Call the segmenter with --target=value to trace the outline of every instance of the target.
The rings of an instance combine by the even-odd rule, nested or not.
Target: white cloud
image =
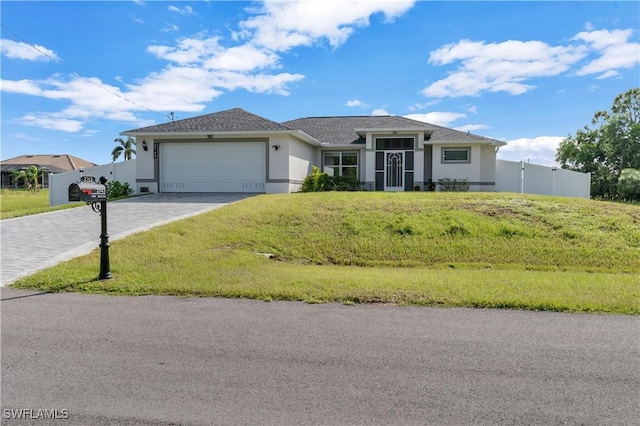
[[[166,22],[164,27],[159,31],[164,32],[171,32],[178,31],[179,29],[179,27],[175,24],[170,23]]]
[[[492,127],[488,125],[484,124],[470,124],[461,126],[453,128],[456,130],[466,132],[470,132],[478,130],[489,129],[493,128]]]
[[[618,71],[614,70],[609,70],[597,77],[595,78],[598,80],[610,78],[615,77],[620,75],[620,73]]]
[[[422,91],[426,96],[439,98],[444,97],[476,96],[485,91],[496,92],[504,91],[514,95],[522,94],[536,86],[525,83],[535,77],[548,77],[557,75],[567,70],[586,55],[586,48],[582,46],[552,46],[539,41],[526,41],[510,40],[499,43],[489,43],[466,40],[444,46],[430,53],[429,64],[444,65],[460,62],[458,68],[445,78],[429,85]]]
[[[19,133],[14,135],[13,134],[13,138],[25,140],[34,141],[40,140],[37,138],[24,133]]]
[[[67,131],[78,131],[91,120],[106,119],[141,124],[139,114],[147,110],[199,112],[205,108],[206,104],[226,92],[241,89],[258,93],[271,93],[287,96],[292,85],[304,79],[304,75],[292,72],[275,73],[271,70],[282,68],[281,55],[295,47],[312,45],[319,42],[327,42],[334,48],[340,47],[358,27],[368,26],[372,16],[379,15],[389,22],[413,6],[415,0],[350,0],[335,8],[336,3],[305,0],[286,2],[269,0],[261,3],[260,9],[245,9],[253,15],[239,23],[238,31],[232,33],[231,40],[225,40],[218,36],[209,36],[204,33],[178,39],[173,43],[148,45],[147,52],[158,58],[169,62],[165,67],[142,78],[119,87],[103,82],[98,78],[67,77],[55,75],[45,80],[0,81],[2,91],[42,97],[68,103],[60,112],[31,114],[23,117],[23,123]],[[170,11],[187,15],[195,13],[191,7],[168,6]],[[179,31],[178,25],[166,22],[162,32]],[[389,114],[380,108],[376,113]]]
[[[303,79],[304,75],[298,74],[282,73],[274,75],[266,74],[262,73],[253,75],[253,74],[230,71],[220,71],[215,73],[213,78],[215,86],[229,90],[244,89],[251,92],[264,93],[273,93],[285,96],[290,94],[288,86]]]
[[[603,73],[597,78],[602,79],[607,78],[618,74],[612,74],[616,70],[622,68],[630,68],[634,67],[640,63],[640,43],[634,43],[628,41],[633,32],[630,28],[625,30],[598,30],[582,32],[576,35],[573,39],[587,43],[590,49],[594,50],[601,55],[598,58],[591,61],[577,71],[577,75],[587,75],[597,73]]]
[[[539,41],[510,40],[492,43],[481,41],[463,40],[443,46],[431,52],[428,64],[441,66],[455,64],[456,68],[446,77],[430,84],[421,91],[424,95],[435,98],[470,96],[477,96],[484,92],[506,92],[513,95],[522,94],[537,87],[529,81],[535,78],[556,76],[570,70],[584,59],[589,57],[589,61],[576,71],[577,75],[601,74],[596,79],[605,79],[618,75],[617,69],[636,67],[640,62],[640,43],[628,41],[634,31],[630,29],[620,30],[594,30],[592,23],[586,23],[587,30],[579,33],[571,39],[572,44],[565,46],[555,46]],[[599,56],[592,58],[594,54]]]
[[[168,10],[177,13],[184,15],[191,15],[195,14],[195,12],[192,7],[188,5],[181,9],[175,6],[171,5],[172,6],[168,6]]]
[[[348,102],[347,100],[346,106],[351,107],[357,107],[362,106],[364,105],[362,101],[358,100],[349,100]]]
[[[383,116],[392,115],[384,109],[382,108],[377,108],[379,109],[374,109],[371,114],[371,115],[376,116]]]
[[[258,15],[250,18],[240,23],[241,32],[237,34],[246,38],[250,33],[255,44],[277,51],[287,51],[295,46],[310,45],[319,40],[326,39],[332,47],[336,48],[345,42],[357,27],[368,26],[370,17],[375,14],[382,13],[387,21],[391,21],[402,14],[414,5],[415,0],[343,0],[338,7],[335,1],[300,0],[293,2],[275,1],[263,1],[263,6]]]
[[[467,111],[472,113],[473,114],[477,115],[478,107],[474,105],[472,105],[467,108]]]
[[[68,132],[76,132],[82,129],[83,122],[76,120],[66,119],[53,114],[31,113],[33,114],[28,114],[22,117],[21,122],[26,125],[40,127],[47,129]]]
[[[466,114],[461,113],[445,112],[432,112],[428,113],[419,114],[413,114],[405,115],[404,117],[415,120],[437,125],[441,126],[448,127],[450,123],[457,120],[461,118],[465,118]]]
[[[550,166],[557,166],[555,159],[558,145],[565,138],[554,136],[541,136],[533,138],[521,138],[507,141],[507,145],[500,148],[498,152],[497,158],[512,161],[520,161],[529,162],[541,165]]]
[[[59,61],[60,59],[55,52],[40,45],[32,45],[22,42],[17,42],[7,39],[0,39],[0,53],[10,59],[17,59],[33,61]]]
[[[0,80],[0,88],[3,92],[24,94],[28,95],[39,96],[43,95],[43,91],[38,84],[31,80],[26,80]]]
[[[595,85],[593,85],[588,88],[588,90],[591,92],[593,92],[599,89],[599,86]]]
[[[209,57],[217,53],[222,49],[219,43],[219,37],[212,37],[203,39],[193,38],[183,38],[178,40],[176,46],[149,45],[146,50],[159,58],[171,61],[181,65],[194,64],[203,62]]]
[[[279,56],[267,49],[261,49],[251,45],[243,45],[221,50],[203,64],[207,69],[214,69],[238,71],[251,71],[255,69],[278,67]]]
[[[423,103],[415,103],[408,107],[409,110],[413,112],[413,111],[417,111],[425,109],[440,102],[439,98],[434,100],[429,102]]]

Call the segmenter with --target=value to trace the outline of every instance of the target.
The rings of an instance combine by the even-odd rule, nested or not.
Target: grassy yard
[[[74,207],[83,204],[77,203],[69,204],[52,207],[49,206],[49,189],[42,189],[37,193],[24,190],[25,189],[0,189],[0,219],[5,219],[56,210]]]
[[[99,251],[18,281],[17,287],[56,291],[81,291],[133,295],[156,294],[195,296],[247,297],[268,300],[301,300],[309,302],[382,303],[441,306],[488,307],[560,311],[640,314],[640,207],[614,203],[514,194],[428,193],[333,193],[266,195],[254,197],[220,209],[114,242],[110,251],[113,280],[97,282]]]

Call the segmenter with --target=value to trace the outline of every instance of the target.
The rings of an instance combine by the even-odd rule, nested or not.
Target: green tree
[[[617,183],[624,169],[640,169],[640,88],[634,88],[615,97],[611,111],[597,111],[592,120],[593,128],[586,126],[561,142],[556,153],[556,160],[566,169],[591,173],[591,196],[613,199],[619,196]]]
[[[131,160],[136,153],[136,148],[135,150],[136,143],[134,138],[128,137],[126,141],[121,138],[114,139],[114,142],[120,144],[114,148],[111,153],[113,161],[116,161],[122,153],[125,161]]]
[[[38,192],[44,182],[44,174],[48,172],[48,168],[44,167],[41,168],[35,165],[32,165],[10,173],[16,183],[16,184],[21,180],[23,180],[25,189],[30,190],[28,191]]]
[[[624,169],[621,173],[620,177],[617,184],[619,198],[630,201],[633,200],[640,201],[640,170],[632,169]]]

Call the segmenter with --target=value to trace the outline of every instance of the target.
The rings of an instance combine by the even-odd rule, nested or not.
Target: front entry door
[[[405,158],[404,151],[385,151],[385,184],[384,191],[404,191],[404,178]]]

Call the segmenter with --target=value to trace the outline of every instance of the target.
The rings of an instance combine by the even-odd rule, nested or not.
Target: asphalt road
[[[210,298],[124,297],[72,294],[37,294],[5,288],[1,289],[2,360],[1,408],[3,424],[161,425],[256,424],[298,425],[303,424],[547,424],[632,425],[640,420],[640,317],[488,310],[423,308],[363,305],[347,306],[336,304],[311,305],[294,302],[267,302]],[[7,419],[24,408],[23,417],[37,417],[42,409],[69,419],[55,421]]]

